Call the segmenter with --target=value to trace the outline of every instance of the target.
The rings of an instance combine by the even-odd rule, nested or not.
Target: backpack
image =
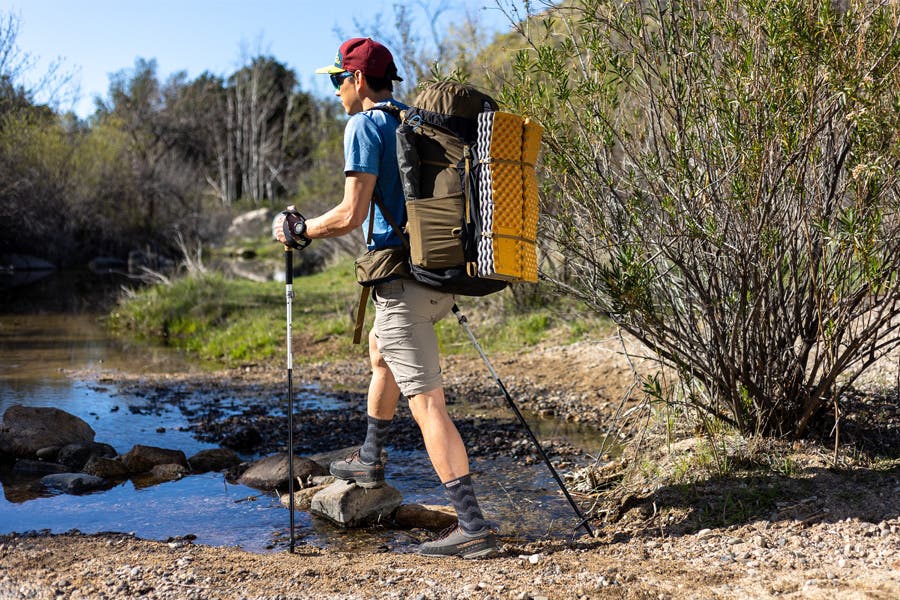
[[[372,273],[394,277],[399,273],[397,254],[409,252],[402,276],[455,295],[482,296],[505,289],[510,281],[537,282],[536,240],[538,215],[537,182],[534,169],[543,128],[532,120],[500,111],[495,100],[471,86],[453,82],[438,82],[421,91],[410,108],[401,112],[394,105],[375,106],[401,120],[396,132],[399,173],[404,193],[407,220],[404,233],[394,222],[389,222],[404,242],[405,248],[371,251],[357,260],[357,278],[364,287],[357,314],[353,343],[359,343],[369,287],[385,279]],[[370,223],[376,204],[387,214],[378,197],[372,197]]]
[[[500,112],[494,99],[471,86],[453,82],[437,82],[422,91],[409,109],[403,112],[401,123],[396,132],[398,161],[406,204],[411,276],[421,283],[457,295],[482,296],[502,290],[512,281],[536,281],[537,182],[534,172],[542,127],[516,115]]]

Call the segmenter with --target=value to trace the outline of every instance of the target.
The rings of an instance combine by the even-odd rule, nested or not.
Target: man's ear
[[[358,89],[362,90],[367,88],[367,82],[364,75],[360,70],[353,71],[354,83]]]

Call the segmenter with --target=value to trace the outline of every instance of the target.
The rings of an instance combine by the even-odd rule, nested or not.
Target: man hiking
[[[454,303],[454,296],[420,284],[409,278],[398,277],[373,287],[375,318],[369,337],[369,351],[372,373],[367,399],[367,432],[363,445],[348,458],[332,462],[330,470],[335,477],[353,481],[364,488],[383,485],[385,467],[381,456],[401,392],[407,398],[413,417],[420,428],[430,460],[457,513],[459,524],[434,541],[421,544],[420,554],[472,558],[493,555],[497,550],[496,536],[481,512],[473,488],[465,446],[446,409],[434,323],[447,315]],[[399,123],[396,115],[379,107],[391,105],[401,110],[407,108],[392,98],[393,81],[401,81],[391,53],[385,46],[369,38],[354,38],[342,43],[333,64],[316,71],[329,75],[349,119],[344,134],[345,184],[342,202],[319,217],[303,220],[297,212],[288,216],[290,236],[296,241],[341,236],[362,226],[370,251],[405,245],[391,222],[402,228],[406,221],[404,197],[397,161],[395,131]],[[287,243],[283,216],[273,223],[273,234],[283,243]],[[390,215],[382,214],[383,205]],[[379,199],[373,208],[373,197]]]

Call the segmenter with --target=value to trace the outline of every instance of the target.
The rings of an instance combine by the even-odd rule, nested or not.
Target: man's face
[[[359,97],[358,90],[359,82],[362,78],[362,74],[357,71],[356,73],[348,73],[340,83],[336,90],[335,94],[341,99],[341,103],[348,115],[353,115],[363,110],[362,103]]]

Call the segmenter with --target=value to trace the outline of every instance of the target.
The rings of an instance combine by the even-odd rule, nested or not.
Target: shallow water
[[[53,406],[81,417],[96,430],[96,440],[110,444],[121,454],[138,444],[180,449],[188,456],[202,449],[216,446],[196,440],[188,431],[188,418],[177,408],[146,410],[146,400],[118,389],[115,383],[115,370],[132,373],[188,369],[178,355],[158,348],[128,347],[108,337],[99,321],[108,305],[103,301],[120,283],[81,277],[54,277],[23,289],[0,291],[0,414],[12,405]],[[133,532],[142,538],[161,539],[193,533],[202,544],[239,546],[252,551],[283,549],[287,543],[288,515],[275,498],[244,486],[227,483],[222,474],[193,475],[177,481],[144,487],[130,480],[108,490],[80,496],[52,494],[34,487],[34,479],[7,474],[0,476],[4,494],[0,502],[0,533],[47,529],[56,533],[76,529],[85,532],[114,531]],[[471,464],[483,510],[500,526],[503,534],[525,539],[570,536],[576,520],[543,463],[525,467],[506,458],[474,459]],[[379,529],[345,532],[304,512],[297,512],[295,532],[299,543],[350,549],[358,545],[382,547],[396,551],[411,551],[420,540],[417,533]],[[447,499],[423,449],[399,452],[388,448],[391,458],[387,474],[388,482],[400,490],[406,503],[445,504]],[[573,425],[546,420],[537,429],[540,437],[562,437],[577,445],[599,446],[600,442]],[[364,410],[360,407],[337,406],[330,397],[307,392],[297,395],[298,408]],[[82,381],[69,376],[71,371],[97,370],[104,379]],[[222,410],[238,412],[239,402],[220,403]]]

